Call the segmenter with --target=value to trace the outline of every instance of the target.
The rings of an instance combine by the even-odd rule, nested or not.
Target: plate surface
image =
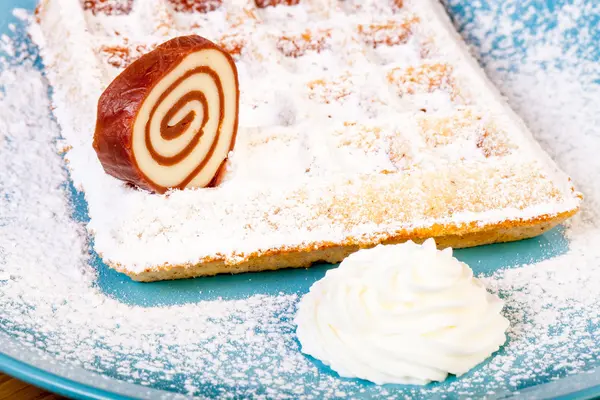
[[[204,300],[239,300],[254,295],[304,294],[315,281],[321,278],[330,266],[322,265],[308,269],[290,270],[146,284],[134,282],[104,265],[96,254],[92,252],[91,263],[98,272],[97,287],[108,296],[126,304],[147,307],[188,304]],[[21,342],[11,329],[0,328],[0,370],[18,378],[59,393],[78,398],[166,398],[177,397],[182,385],[168,385],[168,381],[157,379],[151,388],[137,385],[135,378],[125,377],[116,369],[104,368],[101,374],[88,371],[76,365],[58,365],[50,360],[43,351]],[[456,251],[456,256],[470,265],[476,273],[488,276],[496,271],[555,257],[566,252],[570,246],[560,227],[540,237],[515,243],[493,245]],[[567,377],[558,372],[553,376],[539,378],[534,375],[514,388],[521,396],[544,397],[586,398],[600,395],[600,373],[591,372]],[[10,12],[15,6],[32,10],[37,0],[3,0],[0,4],[0,31],[9,33],[8,23],[17,23]],[[448,9],[462,27],[475,18],[482,5],[474,6],[468,1],[448,1]],[[69,192],[74,208],[74,218],[82,223],[87,220],[85,198],[69,184]],[[523,18],[523,29],[534,29],[545,24],[531,16],[531,11],[521,10],[517,7],[510,10],[516,19]],[[356,393],[345,393],[354,397],[371,398],[381,396],[382,392],[373,385],[356,381]],[[418,388],[398,386],[386,387],[388,396],[406,394],[419,396]],[[216,396],[228,388],[216,383],[205,384],[199,394],[210,397]],[[506,59],[518,60],[528,49],[515,40]],[[316,384],[312,376],[292,375],[287,376],[290,381],[305,381],[306,385]],[[482,32],[464,31],[465,37],[477,47]],[[539,0],[526,2],[531,7],[550,7],[557,2]],[[314,360],[322,376],[332,377],[337,375]],[[491,50],[479,48],[483,61],[493,56]],[[485,379],[476,390],[479,396],[487,395]],[[497,35],[499,45],[504,34],[499,30],[490,29],[487,35]],[[268,388],[257,388],[257,394],[268,397]],[[429,386],[443,388],[456,379],[450,377],[449,382]],[[509,397],[515,393],[494,393],[494,397]],[[599,358],[589,369],[600,365]],[[491,4],[503,0],[488,0]],[[599,38],[587,38],[590,42]],[[187,378],[176,376],[175,380]],[[449,397],[461,396],[455,393]],[[127,378],[133,382],[123,382]]]

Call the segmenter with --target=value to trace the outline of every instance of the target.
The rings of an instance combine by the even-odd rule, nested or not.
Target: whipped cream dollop
[[[329,270],[324,278],[314,284],[300,302],[296,317],[297,333],[303,352],[323,362],[343,377],[361,378],[379,384],[426,384],[432,381],[443,381],[449,374],[462,375],[483,361],[505,343],[509,322],[501,313],[503,302],[495,295],[488,293],[482,283],[474,277],[470,267],[454,258],[451,249],[437,250],[433,238],[420,245],[411,242],[395,245],[382,245],[352,254],[335,269]]]

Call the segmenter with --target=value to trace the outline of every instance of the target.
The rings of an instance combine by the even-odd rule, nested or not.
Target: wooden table
[[[56,400],[62,400],[66,398],[48,392],[17,380],[6,375],[0,373],[0,400]]]

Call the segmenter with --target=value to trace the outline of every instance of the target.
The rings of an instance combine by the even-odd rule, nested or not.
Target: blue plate
[[[97,285],[104,293],[125,303],[148,307],[179,304],[216,299],[239,299],[258,294],[276,295],[280,293],[302,294],[332,266],[321,265],[308,269],[287,270],[260,273],[145,284],[134,282],[104,265],[98,256],[92,252],[92,262],[98,273]],[[107,369],[101,374],[90,372],[76,365],[57,365],[48,360],[43,351],[16,340],[9,330],[0,328],[0,370],[30,383],[70,397],[100,399],[153,398],[173,398],[179,395],[173,391],[183,390],[180,384],[170,385],[158,379],[152,388],[126,382],[130,377],[120,376],[116,371]],[[456,251],[456,256],[471,265],[477,274],[489,275],[502,268],[509,268],[557,256],[568,250],[568,242],[564,237],[560,227],[537,238],[514,243],[494,245]],[[553,376],[533,377],[514,388],[522,396],[541,398],[547,397],[576,399],[600,396],[600,371],[568,376],[559,372]],[[468,22],[477,18],[477,11],[501,0],[484,0],[477,2],[449,0],[448,9],[459,27],[467,26]],[[0,4],[0,32],[8,32],[9,23],[19,23],[12,17],[11,10],[16,7],[33,10],[38,0],[3,0]],[[87,208],[83,195],[79,193],[68,183],[70,196],[74,206],[74,218],[82,222],[87,222]],[[523,29],[535,30],[556,21],[537,21],[532,13],[520,13],[517,2],[517,7],[511,9],[515,20],[527,14]],[[373,398],[382,392],[373,390],[374,386],[366,383],[357,382],[360,392],[348,393],[351,397]],[[514,45],[508,57],[516,62],[528,52],[516,36],[512,41]],[[553,7],[563,0],[536,0],[526,2],[529,7]],[[393,386],[389,388],[389,395],[418,394],[413,387],[409,393],[406,387]],[[212,386],[206,385],[201,394],[208,397],[215,397],[220,393],[218,385]],[[466,30],[463,35],[476,47],[480,38],[472,32]],[[499,42],[506,38],[491,27],[485,35],[495,35]],[[597,25],[600,15],[592,15],[587,19],[591,26]],[[335,375],[332,371],[320,365],[320,374]],[[491,52],[487,54],[480,54],[484,63],[495,55]],[[496,397],[508,398],[515,393],[496,393]],[[486,396],[485,381],[477,395]],[[590,370],[600,365],[600,358],[590,365]],[[599,36],[587,38],[593,48],[593,40],[600,40]],[[295,381],[304,377],[289,376]],[[266,393],[264,387],[256,393]],[[595,55],[599,61],[600,54]],[[438,384],[442,390],[443,384]]]

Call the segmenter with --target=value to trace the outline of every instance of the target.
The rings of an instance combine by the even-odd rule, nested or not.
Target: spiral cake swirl
[[[96,130],[94,138],[94,147],[106,172],[115,177],[147,190],[162,193],[171,188],[207,187],[213,184],[229,152],[233,147],[237,130],[239,95],[237,72],[231,56],[209,41],[198,36],[188,36],[170,40],[133,63],[111,83],[99,100]]]

